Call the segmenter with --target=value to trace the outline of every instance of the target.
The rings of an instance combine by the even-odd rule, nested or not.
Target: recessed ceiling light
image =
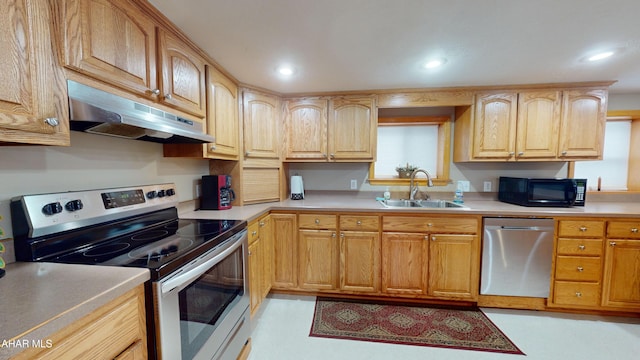
[[[605,51],[607,52],[602,52],[594,55],[587,58],[588,61],[596,61],[605,59],[614,55],[614,51]]]
[[[441,66],[446,63],[446,59],[442,58],[438,59],[434,59],[429,61],[424,64],[424,67],[429,69],[434,68]]]
[[[277,71],[280,75],[289,76],[293,75],[295,73],[295,69],[292,67],[288,65],[284,65],[277,68]]]

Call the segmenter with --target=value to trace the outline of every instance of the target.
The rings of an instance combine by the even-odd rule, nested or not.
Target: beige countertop
[[[0,281],[0,347],[3,343],[7,345],[0,348],[0,359],[6,359],[20,352],[24,348],[8,345],[9,340],[25,343],[40,340],[44,342],[51,335],[148,280],[150,276],[148,269],[121,267],[78,265],[37,262],[15,262],[7,265],[6,274]]]
[[[288,199],[284,201],[242,206],[235,206],[228,210],[208,210],[186,211],[180,213],[180,217],[185,218],[216,219],[234,219],[251,221],[267,211],[273,210],[284,211],[330,211],[351,212],[410,213],[455,214],[470,214],[488,216],[538,216],[542,217],[571,216],[616,217],[640,217],[640,201],[628,201],[637,200],[635,195],[622,201],[609,201],[602,199],[595,201],[588,201],[584,207],[526,207],[504,203],[490,198],[486,199],[481,196],[475,196],[465,200],[466,209],[450,208],[442,208],[436,209],[422,208],[418,209],[412,208],[385,208],[369,193],[347,192],[326,192],[308,192],[303,200],[292,200]],[[433,194],[432,198],[438,198],[437,194]]]

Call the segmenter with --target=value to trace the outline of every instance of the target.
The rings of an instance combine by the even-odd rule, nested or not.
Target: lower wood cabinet
[[[138,360],[147,359],[146,326],[144,288],[142,284],[81,319],[51,336],[48,340],[52,341],[53,346],[49,348],[40,348],[34,347],[26,349],[12,359],[125,359]]]
[[[336,230],[312,230],[304,229],[299,231],[299,288],[313,290],[333,290],[337,288],[338,271],[339,247]]]
[[[340,291],[358,293],[366,293],[375,294],[379,292],[380,288],[380,236],[378,232],[352,231],[340,231]]]
[[[266,215],[250,223],[248,227],[249,244],[248,253],[248,268],[250,304],[250,311],[251,315],[255,314],[264,299],[271,289],[272,283],[272,263],[273,259],[272,254],[273,250],[270,215]]]
[[[382,236],[382,292],[389,294],[420,295],[426,295],[428,263],[428,235],[419,233],[415,234],[409,233],[400,233],[384,232]]]
[[[282,289],[284,290],[297,288],[298,284],[298,248],[297,225],[297,218],[295,214],[285,214],[271,213],[271,222],[273,239],[273,280],[272,287],[275,289]]]
[[[640,220],[617,220],[608,222],[605,246],[604,274],[602,300],[602,305],[606,307],[612,307],[635,311],[640,310]]]
[[[429,244],[428,295],[435,297],[458,298],[467,300],[472,299],[477,299],[478,289],[478,245],[479,241],[476,235],[454,234],[431,234]]]

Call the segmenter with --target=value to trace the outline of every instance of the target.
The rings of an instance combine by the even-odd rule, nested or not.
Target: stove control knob
[[[78,200],[72,200],[66,203],[65,205],[65,209],[72,212],[75,211],[83,209],[83,204],[81,200],[77,199]]]
[[[175,194],[175,190],[172,188],[166,190],[166,195],[169,196],[174,196]]]
[[[156,197],[157,196],[157,192],[154,190],[155,191],[150,191],[146,193],[146,197],[149,199],[152,199]]]
[[[157,193],[157,197],[160,197],[161,198],[165,196],[166,195],[166,191],[164,190],[159,190]]]
[[[60,202],[54,202],[56,203],[51,203],[47,204],[42,208],[42,212],[46,215],[53,215],[59,213],[63,211],[62,204],[61,206]]]

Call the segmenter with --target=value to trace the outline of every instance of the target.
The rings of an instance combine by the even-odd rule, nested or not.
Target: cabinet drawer
[[[451,218],[415,217],[393,216],[385,216],[383,219],[383,231],[390,231],[415,232],[459,233],[477,233],[478,220],[474,218]]]
[[[249,224],[247,230],[248,228],[248,238],[249,244],[251,244],[256,240],[259,238],[259,223],[256,221]]]
[[[554,284],[554,295],[553,304],[558,305],[585,306],[598,306],[600,298],[600,283],[594,283],[571,282],[561,281],[556,281]]]
[[[299,228],[304,229],[335,229],[337,224],[337,216],[333,214],[300,214],[298,220]]]
[[[575,255],[598,256],[602,255],[603,249],[603,239],[570,239],[562,238],[558,240],[557,249],[557,253],[561,255]]]
[[[367,231],[378,231],[379,225],[379,216],[350,215],[348,216],[340,216],[340,230]]]
[[[592,220],[561,220],[559,223],[559,230],[558,234],[562,237],[602,237],[604,234],[604,221]]]
[[[561,280],[586,281],[593,281],[595,282],[600,281],[601,275],[601,258],[599,257],[560,256],[558,256],[556,263],[556,279]]]
[[[608,223],[607,232],[607,236],[611,238],[627,238],[640,239],[640,221],[612,221]]]

